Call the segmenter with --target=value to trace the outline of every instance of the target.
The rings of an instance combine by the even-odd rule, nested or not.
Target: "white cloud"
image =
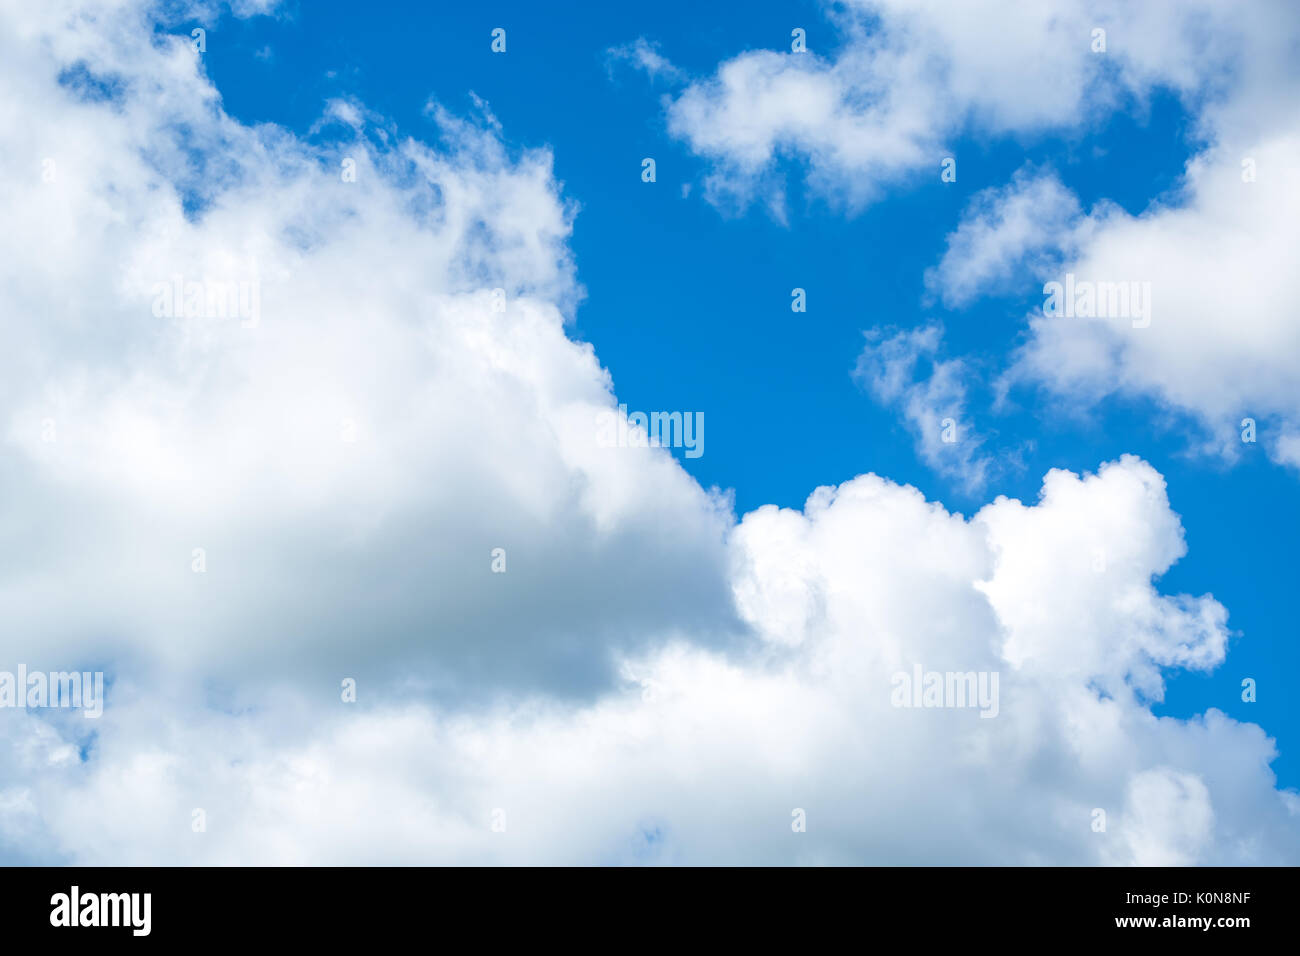
[[[610,48],[607,52],[608,63],[612,69],[613,63],[626,62],[640,69],[652,78],[662,78],[672,82],[680,81],[684,76],[683,72],[668,60],[660,51],[659,44],[648,41],[643,36],[631,43]]]
[[[1180,95],[1193,120],[1190,139],[1203,145],[1189,163],[1182,188],[1133,217],[1104,200],[1087,214],[1053,175],[1022,172],[1010,185],[982,191],[968,208],[926,284],[949,307],[963,307],[985,292],[1037,291],[1051,267],[1089,281],[1151,283],[1153,312],[1151,327],[1135,328],[1127,315],[1110,322],[1031,316],[1031,338],[1003,383],[1038,382],[1078,406],[1118,393],[1147,396],[1191,416],[1200,427],[1196,445],[1231,458],[1240,454],[1243,419],[1256,420],[1260,444],[1274,460],[1300,468],[1300,422],[1294,409],[1300,392],[1300,325],[1294,318],[1300,291],[1289,256],[1300,199],[1294,158],[1300,146],[1300,89],[1293,66],[1300,25],[1286,2],[1228,5],[1210,2],[1133,4],[1100,0],[966,3],[861,0],[830,13],[839,44],[830,55],[749,51],[719,64],[716,74],[689,84],[668,106],[668,128],[711,162],[706,194],[726,209],[761,200],[783,218],[786,186],[781,161],[792,157],[805,167],[811,192],[854,211],[889,187],[924,173],[938,183],[941,163],[956,136],[1039,135],[1083,130],[1117,109],[1135,110],[1158,89]],[[1106,51],[1095,53],[1093,32],[1105,30]]]
[[[951,140],[965,132],[1030,134],[1081,129],[1123,103],[1146,98],[1157,88],[1172,90],[1201,112],[1204,135],[1250,135],[1268,109],[1289,100],[1277,81],[1286,78],[1297,28],[1286,2],[1230,6],[1208,0],[1134,5],[1117,0],[1054,0],[1050,3],[992,0],[954,5],[943,0],[858,0],[828,12],[840,42],[833,55],[750,50],[720,64],[715,74],[692,83],[668,104],[668,129],[715,165],[706,178],[710,198],[727,208],[762,199],[780,215],[784,205],[784,184],[778,160],[790,156],[805,165],[811,191],[853,211],[878,197],[884,187],[926,174],[936,183]],[[1106,30],[1106,52],[1093,52],[1095,29]],[[1232,78],[1226,85],[1209,78]]]
[[[853,378],[883,404],[899,408],[914,438],[919,455],[931,468],[962,483],[968,492],[982,489],[990,477],[993,461],[979,450],[982,440],[967,415],[967,366],[962,359],[939,359],[943,328],[938,323],[911,330],[872,329],[865,334],[867,343],[858,359]]]
[[[492,129],[433,112],[443,151],[367,126],[327,147],[312,147],[276,127],[247,128],[224,116],[185,41],[157,42],[132,7],[68,30],[66,11],[48,5],[4,31],[3,101],[16,116],[0,149],[9,160],[0,190],[12,227],[0,273],[9,303],[2,385],[6,498],[25,502],[10,520],[9,553],[24,554],[21,573],[0,584],[0,607],[14,626],[9,652],[35,663],[35,655],[136,654],[222,677],[311,667],[337,681],[342,669],[391,677],[420,660],[445,694],[481,684],[541,686],[587,694],[614,676],[613,648],[639,646],[689,625],[722,634],[730,624],[723,546],[730,504],[701,490],[663,450],[599,448],[598,415],[617,403],[590,346],[566,338],[564,320],[579,295],[566,245],[572,212],[558,196],[547,152],[509,153]],[[259,289],[257,319],[156,314],[160,293],[175,280],[219,287],[228,282]],[[80,62],[91,76],[120,76],[124,93],[115,103],[88,103],[55,80],[66,63]],[[366,111],[331,105],[330,116],[366,124]],[[490,572],[495,547],[507,551],[507,575]],[[193,549],[206,550],[206,574],[192,572]]]
[[[0,853],[11,862],[159,863],[524,862],[1295,862],[1296,797],[1275,790],[1270,739],[1214,710],[1190,722],[1152,716],[1170,668],[1211,669],[1223,660],[1227,611],[1209,596],[1161,595],[1152,584],[1185,550],[1159,474],[1129,457],[1086,477],[1052,471],[1036,505],[999,499],[968,520],[874,474],[813,493],[802,512],[762,507],[735,525],[726,499],[700,489],[662,449],[600,449],[595,414],[614,405],[612,385],[590,347],[565,336],[565,319],[579,295],[566,246],[570,219],[545,153],[507,150],[490,121],[468,123],[434,111],[444,148],[400,138],[360,108],[343,112],[360,130],[326,147],[228,118],[184,42],[155,42],[140,6],[122,2],[83,23],[70,2],[5,8],[0,38],[0,202],[12,219],[0,256],[6,347],[0,358],[7,452],[0,461],[0,608],[6,621],[5,665],[105,667],[112,680],[103,716],[0,709]],[[1001,673],[999,715],[891,707],[892,673],[911,666]],[[260,321],[153,315],[154,285],[175,275],[260,282]],[[61,70],[81,61],[91,77],[120,77],[120,93],[96,103],[58,83]],[[1114,809],[1109,833],[1092,832],[1094,807]],[[358,703],[339,701],[341,678],[358,678]],[[508,572],[490,573],[494,546],[507,548]],[[808,833],[791,832],[791,809],[807,810]],[[191,548],[207,548],[207,572],[191,571]],[[506,811],[506,832],[491,831],[493,808]],[[206,832],[191,829],[193,809],[206,811]]]
[[[377,700],[364,684],[358,705],[328,704],[308,687],[258,699],[254,709],[205,707],[152,687],[121,687],[86,763],[49,760],[77,725],[4,751],[12,769],[0,819],[6,840],[85,862],[718,863],[1292,863],[1297,822],[1268,768],[1274,748],[1260,730],[1212,711],[1200,720],[1155,719],[1140,694],[1158,691],[1157,665],[1211,668],[1223,658],[1223,610],[1211,598],[1161,597],[1150,583],[1182,550],[1181,531],[1153,468],[1127,458],[1087,478],[1054,471],[1035,506],[999,499],[969,521],[873,474],[814,492],[802,512],[764,508],[748,515],[732,536],[733,578],[740,610],[759,640],[742,656],[679,645],[627,660],[625,688],[586,704],[541,699],[460,713],[430,702]],[[967,709],[908,709],[891,706],[891,674],[913,667],[1001,672],[1000,709],[994,720]],[[1098,541],[1109,550],[1104,571],[1087,564]],[[191,831],[192,809],[206,811],[207,832]],[[790,830],[795,808],[806,811],[807,833]],[[1107,811],[1107,831],[1093,831],[1094,809]],[[505,811],[505,832],[490,829],[496,808]]]
[[[1075,243],[1074,231],[1082,217],[1077,198],[1052,174],[1035,175],[1022,169],[1008,186],[983,190],[970,201],[956,230],[947,237],[947,249],[937,266],[926,273],[926,287],[941,298],[948,308],[964,306],[992,289],[1006,288],[1018,279],[1023,290],[1024,275],[1039,275],[1048,263],[1059,262],[1063,252]]]
[[[1225,144],[1195,156],[1189,163],[1179,204],[1158,204],[1137,217],[1113,210],[1078,227],[1088,233],[1072,254],[1063,258],[1060,271],[1085,280],[1150,283],[1150,326],[1135,328],[1127,318],[1085,319],[1033,314],[1029,319],[1031,337],[1019,354],[1007,381],[1033,381],[1075,402],[1091,403],[1115,392],[1153,397],[1161,404],[1190,414],[1208,437],[1206,446],[1233,458],[1244,448],[1240,436],[1242,418],[1256,419],[1259,444],[1275,459],[1300,467],[1294,448],[1300,432],[1295,400],[1300,396],[1300,325],[1295,318],[1300,286],[1291,253],[1296,218],[1300,215],[1300,181],[1293,159],[1300,147],[1300,114],[1291,114],[1276,133],[1256,143]],[[1243,182],[1244,160],[1251,160],[1257,179]]]
[[[1128,457],[1082,480],[1068,472],[1054,470],[1045,477],[1041,504],[1033,510],[1003,498],[980,514],[996,549],[1013,540],[1015,547],[1003,549],[997,572],[980,585],[1003,624],[1002,656],[1016,668],[1042,668],[1058,678],[1088,681],[1106,694],[1117,694],[1128,686],[1152,700],[1162,698],[1161,666],[1209,669],[1223,661],[1227,634],[1225,609],[1211,598],[1161,597],[1150,586],[1150,576],[1163,574],[1186,550],[1177,516],[1161,506],[1166,500],[1163,479],[1148,466]],[[1146,523],[1151,533],[1125,542],[1125,529]]]
[[[1198,776],[1162,768],[1154,768],[1135,775],[1129,783],[1126,808],[1128,829],[1126,835],[1134,864],[1140,866],[1184,866],[1193,864],[1211,839],[1213,813],[1208,790]]]

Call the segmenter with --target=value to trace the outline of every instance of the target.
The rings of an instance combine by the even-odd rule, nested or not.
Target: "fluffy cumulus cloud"
[[[759,198],[780,214],[786,202],[781,160],[789,158],[804,166],[812,192],[854,210],[879,197],[885,187],[922,175],[936,179],[954,139],[966,132],[1019,135],[1080,129],[1124,103],[1144,100],[1155,88],[1170,90],[1203,111],[1208,126],[1248,136],[1252,112],[1284,102],[1275,82],[1293,54],[1294,18],[1285,0],[1239,7],[1208,0],[1131,4],[1116,0],[984,0],[956,5],[939,0],[853,0],[829,9],[830,29],[809,27],[806,51],[746,51],[720,64],[713,75],[690,81],[668,102],[668,128],[716,166],[706,179],[710,196],[722,206],[743,206]],[[1233,76],[1231,90],[1206,82],[1206,76]]]
[[[1191,157],[1179,190],[1134,216],[1105,201],[1086,213],[1053,174],[1022,171],[1009,186],[982,191],[964,212],[938,265],[926,275],[930,290],[950,306],[962,307],[984,294],[1007,293],[1040,301],[1026,318],[1029,335],[1000,382],[1003,389],[1031,383],[1084,408],[1116,393],[1149,398],[1190,418],[1193,447],[1234,459],[1243,447],[1240,434],[1246,426],[1274,460],[1300,469],[1300,323],[1296,322],[1300,283],[1289,257],[1300,207],[1300,179],[1291,158],[1300,147],[1300,114],[1279,116],[1279,128],[1251,145],[1217,145]]]
[[[1153,716],[1170,669],[1212,670],[1226,655],[1228,611],[1209,595],[1164,594],[1155,583],[1185,549],[1161,476],[1133,457],[1103,465],[1094,476],[1051,472],[1036,503],[998,499],[968,519],[874,474],[813,492],[802,511],[762,508],[736,521],[725,496],[698,487],[661,448],[601,448],[598,416],[616,406],[612,383],[590,348],[565,334],[579,295],[566,245],[571,217],[544,152],[508,149],[494,123],[433,112],[429,143],[402,136],[356,103],[332,105],[311,137],[229,118],[179,25],[155,26],[144,4],[60,2],[4,8],[0,41],[0,203],[8,216],[0,273],[5,295],[0,472],[0,606],[7,621],[0,669],[104,669],[110,680],[103,715],[0,708],[0,853],[10,862],[1079,862],[1295,862],[1300,804],[1275,786],[1269,737],[1214,710],[1188,721]],[[899,688],[916,671],[977,675],[983,706],[930,707]],[[357,703],[339,700],[346,677],[357,679]]]
[[[925,274],[926,287],[949,308],[961,307],[994,290],[1013,290],[1026,274],[1037,276],[1059,260],[1063,250],[1078,242],[1075,233],[1084,221],[1077,198],[1052,173],[1036,174],[1024,168],[1004,187],[993,187],[980,191],[968,205],[956,230],[948,237],[946,249],[939,263]]]
[[[6,790],[8,837],[86,862],[178,860],[193,862],[862,862],[1281,862],[1295,843],[1297,800],[1273,789],[1271,741],[1257,727],[1235,723],[1215,710],[1192,722],[1155,718],[1146,703],[1161,693],[1160,666],[1212,667],[1224,658],[1225,612],[1211,597],[1161,596],[1151,582],[1184,548],[1159,475],[1139,460],[1125,458],[1088,477],[1054,471],[1034,506],[999,499],[968,520],[874,474],[813,493],[802,512],[765,507],[745,517],[731,537],[730,555],[737,612],[754,629],[754,646],[731,655],[682,642],[625,661],[625,687],[587,705],[537,697],[526,704],[460,711],[421,700],[327,708],[287,689],[247,710],[193,706],[150,687],[125,688],[105,713],[98,741],[83,760],[62,732],[32,727],[8,756],[22,783]],[[1000,674],[989,719],[975,709],[897,707],[897,676],[917,668]],[[207,831],[190,832],[192,809],[203,808]]]
[[[1091,403],[1115,392],[1152,397],[1165,406],[1185,412],[1196,422],[1197,443],[1232,458],[1243,448],[1239,433],[1251,418],[1260,443],[1273,459],[1300,469],[1300,312],[1300,280],[1293,262],[1295,223],[1300,214],[1300,178],[1293,158],[1300,147],[1300,111],[1285,117],[1287,126],[1250,145],[1222,145],[1198,155],[1188,163],[1181,201],[1157,205],[1135,217],[1112,210],[1093,214],[1074,227],[1087,235],[1075,249],[1062,253],[1056,271],[1037,276],[1062,283],[1069,274],[1078,290],[1104,283],[1146,291],[1147,314],[1137,318],[1122,309],[1105,316],[1033,313],[1029,318],[1030,338],[1012,368],[1007,380],[1038,382],[1057,394]]]
[[[0,273],[12,303],[3,376],[6,499],[25,503],[6,520],[7,553],[24,556],[0,592],[0,608],[15,627],[11,649],[26,658],[98,652],[174,658],[202,673],[276,672],[283,667],[382,668],[413,654],[435,663],[434,681],[538,682],[586,693],[614,674],[601,649],[638,644],[687,620],[723,631],[728,613],[722,549],[729,505],[699,488],[661,450],[599,447],[597,418],[614,405],[610,381],[589,347],[565,337],[564,312],[578,294],[565,245],[571,215],[556,192],[546,152],[509,156],[488,122],[473,124],[433,111],[440,151],[381,129],[356,131],[364,111],[336,103],[325,120],[340,136],[316,146],[272,128],[247,129],[223,115],[184,36],[153,37],[133,7],[77,20],[52,4],[5,31],[5,103],[26,118],[6,124],[4,202],[12,238]],[[500,547],[508,576],[485,574]],[[332,594],[331,613],[320,615],[319,595]]]

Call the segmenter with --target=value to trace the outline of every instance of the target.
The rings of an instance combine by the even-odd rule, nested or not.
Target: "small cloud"
[[[977,492],[987,484],[993,460],[978,451],[982,440],[970,427],[966,414],[967,395],[965,363],[960,359],[939,359],[943,328],[937,323],[911,330],[873,329],[865,333],[868,342],[857,362],[852,378],[881,404],[899,409],[914,437],[919,457],[938,473],[960,482],[968,492]]]
[[[1051,173],[1036,174],[1027,167],[1018,171],[1009,185],[981,190],[966,206],[957,229],[947,236],[947,249],[940,262],[924,274],[927,291],[950,308],[964,307],[983,294],[1001,291],[1018,282],[1021,289],[1036,292],[1035,278],[1076,246],[1085,225],[1078,199]]]
[[[610,48],[607,52],[607,68],[612,78],[614,64],[622,62],[631,63],[634,67],[642,70],[653,79],[662,77],[671,82],[680,82],[686,79],[686,74],[672,63],[658,51],[658,44],[652,43],[643,38],[639,38],[632,43]]]

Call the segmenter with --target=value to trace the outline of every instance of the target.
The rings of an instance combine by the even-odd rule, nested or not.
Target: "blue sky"
[[[1189,452],[1188,422],[1149,399],[1111,398],[1076,421],[1061,415],[1029,387],[1013,391],[1013,407],[994,411],[991,384],[1025,331],[1023,315],[1043,298],[1031,282],[1017,295],[985,297],[960,310],[926,303],[924,280],[973,192],[1006,182],[1026,163],[1053,170],[1086,207],[1107,199],[1137,216],[1155,200],[1176,196],[1184,165],[1200,144],[1186,107],[1167,90],[1128,102],[1124,109],[1068,134],[958,135],[949,142],[960,168],[956,183],[941,183],[936,172],[918,173],[861,213],[848,215],[800,187],[797,157],[782,161],[793,187],[787,224],[755,205],[739,216],[706,203],[697,187],[709,164],[668,133],[660,101],[667,87],[610,58],[609,51],[644,36],[679,67],[696,74],[749,49],[784,49],[793,24],[806,28],[809,49],[829,55],[842,42],[816,3],[606,5],[485,4],[465,7],[394,3],[379,17],[365,4],[315,2],[295,5],[289,17],[222,21],[205,60],[229,113],[247,123],[276,122],[307,137],[329,98],[353,97],[394,122],[400,136],[430,137],[425,105],[431,98],[455,113],[473,113],[472,93],[487,102],[513,148],[550,147],[565,198],[578,206],[571,244],[585,296],[569,334],[592,343],[628,409],[703,409],[707,415],[707,454],[680,462],[700,483],[733,490],[738,513],[769,503],[798,508],[813,488],[872,471],[912,485],[968,515],[999,494],[1032,501],[1047,469],[1086,471],[1128,452],[1145,458],[1167,479],[1172,506],[1182,517],[1190,552],[1162,579],[1165,591],[1210,592],[1228,608],[1234,637],[1227,662],[1212,673],[1168,671],[1166,699],[1155,711],[1185,718],[1213,707],[1268,728],[1282,752],[1274,766],[1281,786],[1300,784],[1300,722],[1284,688],[1300,662],[1294,635],[1292,542],[1300,517],[1294,474],[1266,460],[1255,445],[1233,466]],[[892,409],[879,406],[851,377],[865,329],[878,325],[919,326],[936,317],[944,322],[947,352],[978,363],[973,409],[990,451],[1018,455],[1020,463],[976,493],[926,467]],[[490,31],[507,28],[507,54],[490,52]],[[792,288],[808,290],[808,312],[790,312]],[[642,158],[656,159],[657,183],[641,182]],[[1256,703],[1240,700],[1245,676],[1260,684]]]
[[[8,303],[0,375],[0,611],[12,625],[0,653],[0,861],[29,863],[986,864],[1158,865],[1296,863],[1300,812],[1292,553],[1300,475],[1300,283],[1292,259],[1300,189],[1300,26],[1286,0],[1135,5],[1119,0],[855,0],[809,3],[471,5],[240,0],[49,0],[0,10],[0,190],[0,291]],[[107,690],[94,719],[9,694],[22,671],[104,670]],[[703,420],[703,453],[605,440],[619,408]],[[1132,291],[1107,315],[1045,309],[1049,281]],[[949,682],[937,701],[918,692],[935,674]]]

